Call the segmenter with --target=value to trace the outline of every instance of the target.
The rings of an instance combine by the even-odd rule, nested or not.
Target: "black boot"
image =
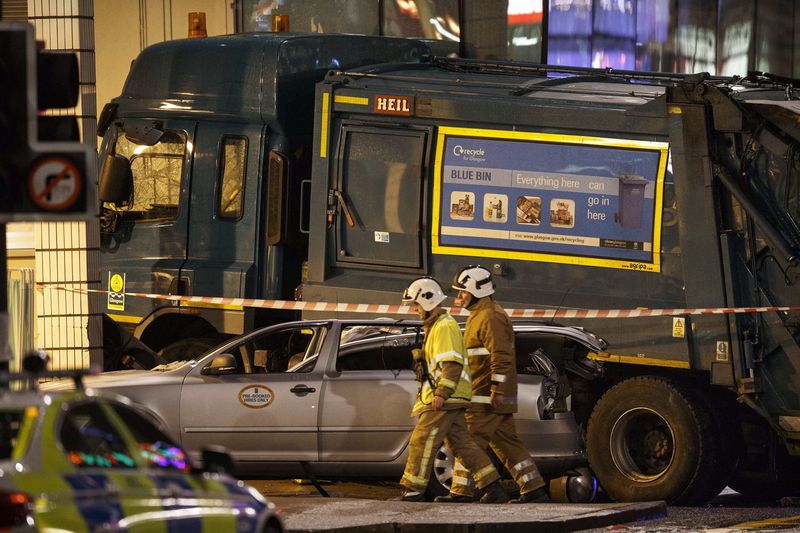
[[[472,496],[449,493],[448,495],[442,496],[438,496],[434,498],[434,502],[443,503],[471,503],[476,500]]]
[[[539,503],[548,502],[549,498],[546,491],[544,487],[539,488],[534,490],[526,493],[521,494],[518,499],[511,500],[510,504],[511,503]]]
[[[485,494],[479,499],[480,503],[505,503],[509,501],[509,497],[498,480],[485,487]]]

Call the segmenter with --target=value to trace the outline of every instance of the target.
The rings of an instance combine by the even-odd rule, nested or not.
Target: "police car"
[[[236,531],[281,532],[284,528],[274,505],[267,501],[253,488],[226,474],[232,467],[231,456],[219,449],[207,449],[202,452],[203,468],[194,468],[183,449],[145,414],[125,399],[84,390],[80,385],[81,375],[74,373],[76,391],[46,392],[30,388],[16,391],[16,383],[30,385],[41,377],[65,376],[63,371],[18,374],[0,373],[0,531],[34,531],[38,530],[87,531],[107,530]],[[25,362],[28,371],[43,365],[30,355]]]

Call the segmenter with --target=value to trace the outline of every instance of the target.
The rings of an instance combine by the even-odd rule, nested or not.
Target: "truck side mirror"
[[[236,359],[232,354],[224,353],[214,357],[214,358],[210,364],[202,369],[201,374],[204,375],[219,375],[232,374],[237,372],[237,364]]]
[[[132,170],[128,159],[121,155],[107,153],[102,168],[99,179],[99,199],[103,202],[118,204],[126,201],[130,198],[133,180]]]

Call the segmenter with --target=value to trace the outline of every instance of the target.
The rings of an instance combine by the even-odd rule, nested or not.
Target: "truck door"
[[[162,294],[177,293],[179,289],[179,270],[186,259],[189,213],[189,194],[196,123],[182,120],[165,120],[159,128],[164,132],[154,144],[145,133],[153,126],[151,121],[126,119],[121,126],[116,126],[116,144],[109,148],[128,159],[133,177],[130,200],[113,208],[119,217],[116,228],[112,233],[104,235],[101,249],[104,254],[102,272],[103,283],[116,292],[137,292]],[[141,320],[156,308],[165,305],[164,301],[137,298],[109,298],[106,309],[110,315],[127,316],[126,321]]]
[[[259,248],[257,224],[260,214],[258,203],[259,153],[262,142],[262,127],[257,125],[230,124],[207,121],[198,129],[195,147],[194,175],[203,178],[194,180],[191,190],[191,210],[188,217],[191,230],[189,235],[187,260],[181,272],[188,294],[227,297],[243,297],[248,285],[250,297],[256,285],[254,266]]]
[[[337,266],[356,266],[422,268],[423,248],[421,229],[422,199],[424,169],[423,164],[428,136],[427,131],[385,127],[369,127],[344,125],[338,145],[338,177],[333,194],[339,210],[344,216],[338,216],[336,228]]]

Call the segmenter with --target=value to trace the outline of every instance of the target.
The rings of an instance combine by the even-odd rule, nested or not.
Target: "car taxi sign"
[[[241,389],[238,396],[241,404],[247,407],[255,409],[264,408],[271,404],[275,396],[272,390],[262,385],[252,385]]]
[[[60,211],[68,209],[74,205],[79,198],[82,186],[82,177],[76,166],[66,158],[55,156],[47,156],[34,164],[29,174],[28,187],[30,198],[37,207],[49,211]]]

